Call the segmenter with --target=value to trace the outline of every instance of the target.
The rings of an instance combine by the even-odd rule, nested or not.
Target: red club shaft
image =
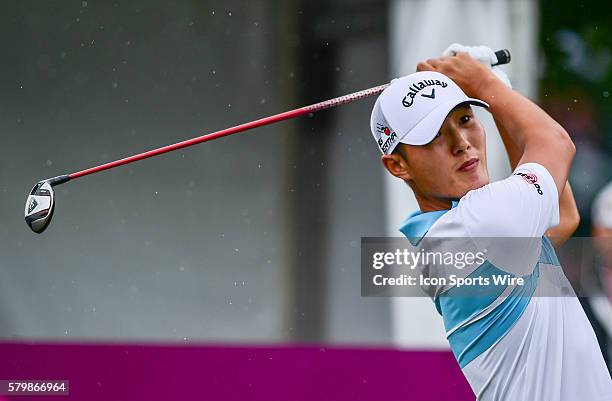
[[[379,94],[389,85],[385,84],[307,106],[263,118],[225,129],[180,142],[155,149],[104,164],[73,173],[68,175],[69,179],[74,179],[130,163],[176,150],[230,135],[300,116],[306,114],[348,103]]]

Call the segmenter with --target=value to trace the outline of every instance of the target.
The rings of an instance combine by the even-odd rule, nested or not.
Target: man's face
[[[451,111],[445,120],[438,134],[430,143],[420,146],[401,144],[400,153],[388,156],[383,156],[383,161],[388,170],[393,174],[407,181],[415,193],[420,204],[424,199],[427,204],[439,205],[464,196],[468,191],[481,187],[489,182],[488,172],[486,165],[486,144],[484,128],[475,117],[470,105],[460,105]],[[404,161],[405,173],[398,175],[384,159],[399,155]]]

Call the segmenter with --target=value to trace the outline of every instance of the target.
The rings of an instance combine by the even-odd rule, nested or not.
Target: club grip
[[[497,58],[497,63],[493,64],[493,66],[498,65],[506,64],[510,63],[511,59],[511,55],[508,49],[502,49],[497,51],[496,50],[495,54]]]

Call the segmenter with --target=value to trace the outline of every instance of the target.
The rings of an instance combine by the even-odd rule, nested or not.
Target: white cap
[[[399,142],[412,145],[424,145],[428,143],[436,136],[449,112],[458,105],[465,102],[488,108],[488,104],[480,100],[467,97],[463,91],[449,78],[438,72],[426,71],[414,73],[398,79],[394,79],[391,83],[379,96],[374,106],[371,117],[371,130],[375,140],[382,153],[390,154]]]
[[[604,228],[612,228],[612,182],[609,182],[597,195],[593,203],[592,210],[592,224]]]

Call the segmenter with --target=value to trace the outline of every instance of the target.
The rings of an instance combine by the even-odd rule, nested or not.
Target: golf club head
[[[25,220],[30,229],[36,233],[42,233],[49,224],[52,218],[54,209],[54,192],[51,184],[48,179],[37,183],[31,191],[27,199],[25,207]]]

